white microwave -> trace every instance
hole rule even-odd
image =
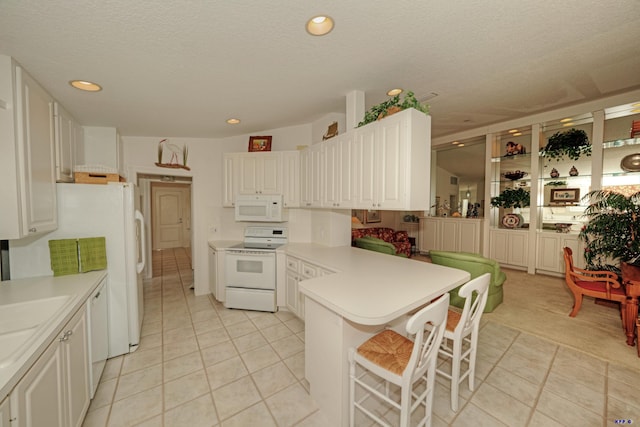
[[[235,221],[262,222],[281,222],[286,221],[286,213],[283,208],[283,195],[236,195],[235,208]]]

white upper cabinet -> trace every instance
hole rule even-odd
[[[90,127],[84,127],[84,164],[89,165],[99,165],[107,167],[117,171],[121,176],[126,176],[124,169],[124,152],[120,136],[116,128],[108,127]]]
[[[322,207],[324,189],[323,180],[324,174],[323,170],[324,164],[324,155],[323,144],[314,144],[300,152],[300,168],[301,190],[301,207]]]
[[[300,153],[296,151],[277,151],[275,152],[228,153],[223,154],[223,207],[234,207],[235,197],[238,194],[282,194],[285,207],[300,207]]]
[[[257,153],[246,153],[239,158],[238,189],[238,194],[282,194],[282,158],[280,154],[275,152],[259,152]]]
[[[355,174],[352,170],[351,165],[353,161],[353,133],[338,136],[331,138],[323,143],[324,151],[324,179],[320,179],[324,185],[322,206],[329,208],[349,207],[353,202],[353,178]]]
[[[371,123],[355,130],[352,170],[355,170],[355,202],[352,207],[360,209],[417,210],[429,210],[430,166],[430,117],[413,109],[407,109],[377,122]]]
[[[75,160],[76,148],[78,141],[83,133],[82,127],[77,122],[57,101],[54,105],[55,146],[56,170],[56,181],[61,182],[73,182],[74,178],[73,171],[75,164]]]
[[[282,163],[283,199],[284,208],[291,208],[300,207],[300,151],[286,151],[282,153]]]
[[[57,226],[57,215],[55,175],[54,129],[52,121],[54,100],[43,88],[9,57],[0,55],[0,145],[2,153],[0,161],[0,174],[3,184],[0,188],[0,197],[3,201],[3,206],[0,223],[0,239],[17,239],[30,235],[54,230]]]

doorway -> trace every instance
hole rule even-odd
[[[137,172],[137,183],[140,189],[142,211],[145,218],[146,238],[146,259],[154,262],[148,262],[144,272],[145,279],[150,279],[159,276],[159,265],[155,261],[161,259],[156,252],[164,251],[159,246],[165,248],[167,253],[183,248],[190,254],[188,258],[190,264],[193,258],[192,231],[192,176],[174,176]],[[162,238],[158,236],[158,218],[163,224],[162,230],[166,233]],[[158,193],[163,200],[158,201]],[[166,211],[159,215],[162,210]]]
[[[191,247],[191,184],[185,183],[151,182],[151,218],[152,240],[152,249],[156,250]]]

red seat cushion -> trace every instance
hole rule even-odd
[[[601,292],[606,294],[606,283],[598,281],[575,281],[576,285],[582,288],[587,290]],[[622,287],[615,288],[611,286],[610,290],[611,294],[626,295]]]

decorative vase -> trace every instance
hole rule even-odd
[[[576,167],[574,166],[573,165],[569,172],[569,175],[572,176],[578,176],[579,173]]]
[[[550,177],[553,178],[558,178],[559,176],[559,171],[558,173],[557,169],[553,168],[550,173]]]

